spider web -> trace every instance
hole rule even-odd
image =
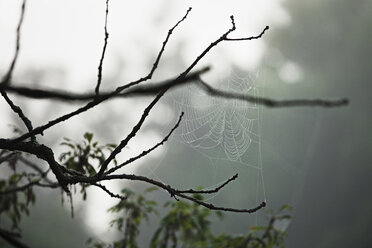
[[[172,100],[177,112],[185,112],[184,117],[179,127],[172,137],[181,142],[188,145],[210,159],[221,159],[240,163],[258,169],[260,168],[259,160],[259,156],[250,157],[249,154],[252,150],[258,150],[260,143],[260,108],[255,104],[237,100],[212,97],[208,95],[195,85],[191,85],[177,93],[173,94]],[[243,78],[233,71],[227,80],[221,80],[216,87],[225,91],[247,94],[258,96],[258,88],[255,83],[258,75],[249,75]]]
[[[209,189],[221,184],[227,178],[226,173],[232,174],[239,171],[240,175],[244,177],[241,173],[248,174],[249,178],[253,178],[255,183],[256,192],[250,194],[256,196],[256,203],[266,201],[266,197],[261,156],[261,113],[262,109],[256,104],[232,99],[226,99],[210,96],[197,86],[193,84],[173,91],[167,95],[166,101],[174,110],[174,119],[178,118],[178,114],[183,111],[184,115],[182,120],[179,126],[171,136],[171,140],[167,145],[167,150],[171,152],[172,143],[176,142],[191,149],[208,160],[213,167],[214,180],[203,188]],[[252,74],[248,74],[244,71],[245,76],[241,76],[236,71],[231,71],[229,77],[218,82],[214,87],[225,91],[249,94],[255,96],[259,96],[258,77],[260,73]],[[158,166],[151,165],[152,174],[156,176],[159,180],[163,181],[156,172]],[[164,134],[170,131],[171,126],[164,128]],[[220,192],[208,198],[207,200],[211,199],[217,196]],[[197,156],[192,155],[191,161]],[[174,124],[175,120],[170,122]],[[220,171],[218,175],[217,170]]]

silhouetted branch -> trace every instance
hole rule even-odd
[[[108,31],[107,30],[107,20],[109,9],[109,0],[106,0],[106,8],[105,17],[104,34],[105,32],[104,44],[101,56],[100,61],[98,68],[97,85],[96,83],[95,93],[98,97],[99,93],[99,88],[101,84],[102,78],[103,63],[105,55],[106,48],[107,46],[107,42],[109,35]]]
[[[23,2],[21,8],[21,12],[19,21],[16,32],[16,48],[14,56],[9,68],[7,72],[3,78],[0,84],[1,85],[9,85],[11,80],[12,74],[14,70],[15,65],[18,57],[20,46],[21,29],[24,17],[25,12],[26,0],[23,0]]]
[[[52,149],[44,145],[32,142],[22,142],[14,143],[10,140],[6,139],[0,139],[0,149],[5,149],[11,151],[19,151],[27,153],[32,154],[43,160],[47,162],[50,168],[55,175],[62,188],[67,192],[69,192],[67,186],[68,182],[66,177],[62,170],[63,167],[55,160],[54,155]]]
[[[90,185],[93,185],[100,188],[104,191],[109,195],[114,198],[117,198],[122,200],[126,200],[127,198],[127,196],[122,196],[118,194],[113,193],[109,190],[103,185],[98,183],[93,183]]]
[[[13,103],[14,102],[10,99],[5,91],[6,90],[0,89],[0,92],[3,97],[14,112],[18,115],[25,125],[28,131],[31,132],[33,129],[31,121],[25,116],[21,108]],[[32,136],[30,136],[33,142],[36,142],[36,138],[33,134]]]
[[[109,175],[104,175],[98,178],[90,177],[74,177],[70,179],[70,183],[74,184],[82,182],[91,184],[100,181],[112,180],[117,179],[121,179],[145,182],[159,187],[165,190],[173,197],[178,197],[186,199],[196,203],[205,207],[212,210],[217,210],[230,212],[253,213],[266,206],[266,202],[262,202],[259,206],[251,209],[237,209],[233,208],[219,207],[209,203],[204,202],[193,197],[179,192],[180,191],[176,189],[159,181],[143,176],[136,175],[132,174],[117,174],[113,175],[111,174]]]
[[[158,66],[160,59],[165,49],[166,44],[167,44],[170,37],[177,26],[186,19],[189,13],[192,9],[191,6],[187,11],[186,13],[181,20],[180,20],[170,29],[169,30],[165,40],[164,41],[162,46],[155,61],[149,74],[147,77],[151,78],[153,74]]]
[[[79,108],[76,110],[52,120],[45,124],[36,128],[29,132],[16,138],[11,140],[9,144],[14,144],[24,140],[32,136],[43,133],[43,131],[59,123],[67,120],[72,117],[80,114],[96,106],[106,100],[118,94],[124,90],[138,83],[138,80],[124,86],[118,87],[116,90],[105,96],[100,96],[91,101],[84,106]],[[169,86],[166,89],[173,87],[180,83],[184,83],[186,79],[186,75],[184,76],[179,76],[175,79],[171,81],[165,83],[160,87]],[[200,74],[209,70],[209,66],[205,68],[200,70],[194,73],[193,76],[188,78],[188,80],[194,79]],[[129,92],[126,94],[137,93],[135,92]],[[140,88],[138,90],[140,91],[144,88]],[[153,88],[157,89],[157,87],[155,87],[150,89],[155,89]]]
[[[260,34],[256,36],[253,36],[245,38],[229,38],[227,37],[223,40],[230,41],[245,41],[257,39],[260,39],[269,28],[269,26],[266,26]]]
[[[249,102],[254,104],[263,105],[267,107],[290,107],[309,106],[332,107],[336,107],[348,105],[349,102],[347,98],[336,100],[310,99],[304,99],[282,100],[276,100],[269,98],[265,98],[261,97],[253,96],[246,94],[230,92],[223,91],[212,87],[199,78],[199,86],[207,92],[210,96],[220,97],[228,99],[235,99],[244,101]]]
[[[168,135],[164,137],[162,141],[161,141],[151,148],[142,152],[142,153],[136,156],[129,159],[123,163],[114,167],[110,169],[103,174],[107,175],[110,174],[123,167],[145,156],[154,150],[158,147],[164,144],[169,138],[174,131],[179,125],[182,118],[184,114],[184,112],[182,112],[176,124],[175,125],[168,134]]]
[[[110,162],[114,159],[116,155],[120,153],[122,149],[126,146],[131,139],[135,136],[142,126],[150,111],[165,93],[165,91],[161,91],[156,97],[145,109],[138,123],[134,126],[132,130],[125,139],[123,139],[120,143],[112,152],[107,159],[103,162],[99,171],[95,176],[95,177],[99,177],[103,174],[107,167]]]
[[[113,91],[100,93],[99,98],[105,98],[108,100],[119,98],[129,97],[146,96],[151,96],[155,95],[162,90],[180,86],[190,82],[196,80],[198,75],[202,75],[210,70],[210,67],[204,67],[200,69],[190,73],[184,78],[174,78],[159,82],[146,85],[138,85],[126,90],[122,93],[116,94],[113,95]],[[56,100],[63,101],[69,103],[80,101],[87,101],[96,99],[95,93],[77,93],[65,91],[54,89],[47,89],[44,87],[43,89],[31,88],[23,86],[18,86],[10,85],[3,88],[7,92],[30,98],[37,99],[41,99]],[[1,90],[1,84],[0,87]]]
[[[224,187],[229,183],[238,178],[238,174],[236,174],[230,178],[223,183],[219,186],[213,189],[209,190],[196,190],[192,189],[186,190],[177,190],[178,193],[187,194],[209,194],[216,193]]]
[[[213,42],[195,59],[185,71],[180,74],[180,77],[182,77],[189,73],[197,64],[212,48],[221,42],[226,39],[227,35],[234,31],[236,29],[233,16],[230,16],[231,21],[232,23],[232,27],[227,31],[219,38]]]

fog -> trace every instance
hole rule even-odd
[[[209,83],[235,91],[244,90],[250,94],[278,99],[314,98],[335,99],[346,97],[350,100],[349,106],[338,108],[302,107],[275,109],[252,105],[245,105],[236,100],[209,99],[200,91],[188,87],[168,93],[152,113],[145,126],[118,158],[123,161],[160,141],[174,124],[181,110],[186,112],[184,122],[166,145],[123,171],[148,176],[179,188],[213,187],[235,173],[239,173],[239,179],[207,200],[213,204],[243,208],[255,207],[261,201],[267,201],[267,208],[254,215],[227,214],[225,221],[213,223],[214,232],[247,233],[249,226],[265,223],[266,209],[277,209],[284,204],[292,205],[292,220],[288,227],[287,247],[367,247],[371,240],[368,234],[372,223],[370,189],[372,136],[369,129],[372,125],[370,83],[371,73],[370,66],[372,35],[370,28],[372,5],[370,1],[278,1],[191,1],[179,3],[167,0],[153,2],[139,1],[128,3],[111,0],[108,19],[109,41],[104,63],[102,88],[107,90],[141,77],[148,72],[169,29],[185,14],[188,7],[194,7],[189,16],[173,33],[153,80],[155,82],[177,75],[207,46],[231,26],[229,15],[235,15],[237,30],[231,37],[245,37],[259,34],[267,24],[271,27],[261,40],[221,43],[204,58],[199,67],[210,65],[213,69],[202,77]],[[104,1],[28,1],[21,40],[21,48],[14,76],[14,84],[62,89],[77,92],[94,91],[98,65],[104,38]],[[107,195],[92,189],[84,203],[77,194],[75,201],[78,219],[70,220],[69,205],[60,206],[59,191],[42,190],[37,204],[31,211],[31,217],[23,220],[24,240],[36,247],[65,247],[62,241],[71,236],[71,246],[80,247],[89,236],[108,242],[121,234],[108,227],[112,216],[105,211],[116,202]],[[79,141],[85,131],[92,131],[101,143],[117,143],[128,134],[151,99],[144,97],[139,99],[114,100],[48,130],[40,140],[54,147],[57,155],[64,150],[59,144],[65,136]],[[0,75],[4,74],[13,55],[15,43],[15,33],[21,1],[0,1]],[[46,100],[33,100],[11,95],[37,126],[76,108],[80,104],[51,103]],[[1,116],[0,131],[2,137],[11,137],[9,123],[21,124],[2,99],[0,105]],[[106,184],[116,193],[124,186],[141,192],[147,185],[123,182]],[[253,134],[241,139],[241,146],[230,147],[229,132],[236,134],[239,130]],[[156,224],[156,220],[143,227],[140,244],[145,247]],[[202,124],[194,129],[195,118],[202,118],[204,122],[224,126],[211,132]],[[53,201],[52,208],[64,218],[43,215],[45,201]],[[169,199],[169,195],[159,191],[153,197],[160,202]],[[50,232],[50,239],[41,241],[32,234]],[[229,119],[228,114],[234,112],[243,118]],[[40,224],[37,232],[33,227],[38,220]],[[74,226],[75,236],[68,232]]]

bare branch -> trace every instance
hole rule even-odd
[[[91,185],[93,185],[100,188],[104,191],[109,195],[114,198],[117,198],[122,200],[126,200],[127,198],[127,196],[122,196],[118,194],[113,193],[109,190],[103,185],[98,183],[94,183]]]
[[[67,178],[62,171],[62,166],[55,160],[54,155],[52,149],[44,145],[31,142],[24,142],[12,143],[9,139],[0,139],[0,149],[5,149],[11,151],[19,151],[28,153],[32,154],[45,161],[49,164],[50,169],[52,170],[61,186],[66,192],[69,192],[67,185],[68,183]]]
[[[117,154],[121,152],[121,151],[136,134],[140,129],[142,125],[147,117],[150,111],[165,93],[164,89],[163,91],[159,93],[156,97],[145,109],[138,123],[134,126],[132,130],[126,138],[122,140],[120,144],[116,147],[106,160],[103,163],[99,171],[94,177],[98,178],[99,177],[103,174],[107,167],[110,162],[114,159]]]
[[[262,202],[259,206],[251,209],[240,209],[220,207],[202,201],[182,193],[170,186],[163,183],[147,177],[131,174],[121,174],[117,175],[105,175],[97,179],[85,177],[81,177],[71,178],[70,182],[73,183],[83,182],[90,183],[99,181],[118,179],[123,179],[137,181],[142,181],[159,187],[167,191],[173,197],[178,197],[186,199],[196,203],[205,207],[212,210],[217,210],[229,212],[236,212],[253,213],[266,206],[266,202]]]
[[[164,41],[162,46],[154,63],[150,72],[146,78],[148,77],[150,79],[158,66],[160,60],[165,49],[166,44],[167,44],[170,37],[176,27],[182,22],[186,19],[189,13],[192,9],[191,6],[187,11],[186,13],[181,20],[180,20],[170,29],[169,30],[165,40]]]
[[[105,55],[107,45],[107,41],[109,36],[109,34],[107,30],[107,20],[109,9],[108,11],[109,5],[109,0],[106,0],[106,5],[105,20],[104,31],[105,33],[104,44],[100,61],[98,68],[97,85],[96,83],[95,93],[98,97],[99,93],[99,88],[101,84],[102,78],[103,62]]]
[[[24,17],[25,12],[26,0],[23,0],[23,2],[21,8],[21,12],[19,21],[16,32],[17,35],[16,40],[16,48],[14,56],[9,68],[6,74],[2,80],[0,84],[1,85],[9,85],[10,83],[13,71],[18,57],[20,46],[21,29]]]
[[[274,99],[258,97],[239,93],[227,92],[214,88],[206,83],[201,79],[199,77],[199,84],[196,84],[201,87],[210,95],[218,97],[222,97],[228,99],[235,99],[244,101],[249,102],[255,104],[263,105],[267,107],[289,107],[308,106],[333,107],[338,107],[348,105],[349,102],[347,98],[336,100],[310,99],[304,99],[282,100],[274,100]]]
[[[27,118],[20,107],[13,103],[11,99],[10,99],[5,91],[6,90],[0,89],[0,92],[3,97],[14,112],[18,115],[25,125],[28,131],[31,132],[33,129],[31,121]],[[31,135],[33,136],[30,136],[32,141],[36,143],[36,139],[35,135]]]
[[[245,41],[257,39],[260,39],[269,28],[269,26],[266,26],[260,34],[256,36],[253,36],[245,38],[229,38],[227,37],[223,40],[230,41]]]
[[[161,141],[151,148],[142,152],[142,153],[136,156],[129,159],[123,163],[114,167],[110,169],[103,174],[107,175],[110,174],[123,167],[145,156],[154,150],[158,147],[164,144],[169,138],[174,131],[179,125],[182,118],[184,114],[184,112],[182,112],[176,124],[175,125],[168,134],[168,135],[164,137],[162,141]]]
[[[173,78],[159,82],[150,84],[149,85],[135,86],[127,90],[123,89],[123,93],[113,94],[113,92],[101,92],[99,97],[104,98],[108,100],[116,98],[128,97],[143,96],[149,96],[156,95],[160,91],[167,88],[177,87],[192,81],[196,80],[198,75],[202,75],[210,70],[210,67],[204,67],[200,69],[188,74],[185,78]],[[65,101],[65,102],[84,101],[94,100],[96,97],[95,93],[82,93],[82,94],[71,92],[59,90],[51,89],[39,89],[20,86],[9,85],[9,86],[2,88],[9,93],[17,94],[17,95],[35,99],[45,99]],[[0,87],[1,90],[1,84]]]
[[[229,183],[237,179],[238,175],[239,174],[236,174],[230,178],[224,182],[224,183],[217,187],[213,189],[209,190],[195,190],[191,189],[187,190],[177,190],[178,193],[187,194],[205,194],[209,194],[216,193],[224,187]]]
[[[34,135],[41,134],[43,133],[43,131],[59,123],[67,120],[72,117],[82,113],[96,106],[102,102],[108,99],[117,95],[124,90],[138,83],[138,80],[124,86],[118,87],[116,90],[105,96],[100,96],[96,98],[92,101],[88,103],[84,106],[74,111],[59,117],[55,119],[48,122],[48,123],[38,127],[27,133],[16,138],[11,140],[9,144],[14,144],[18,142],[22,141]],[[166,89],[170,88],[182,83],[187,82],[185,81],[196,79],[198,75],[205,72],[209,70],[209,66],[205,68],[200,70],[196,72],[189,77],[185,76],[179,76],[175,79],[171,81],[165,83],[160,87],[164,87]],[[139,88],[140,92],[142,88]],[[132,92],[128,92],[129,95]]]
[[[180,74],[180,77],[182,77],[188,74],[197,64],[212,48],[221,42],[226,39],[227,35],[234,31],[236,29],[233,16],[230,16],[231,21],[233,26],[220,37],[209,45],[199,56],[195,59],[185,71]]]

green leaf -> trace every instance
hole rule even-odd
[[[89,144],[90,143],[93,137],[93,133],[86,132],[84,135],[84,137],[87,141],[88,139]]]

